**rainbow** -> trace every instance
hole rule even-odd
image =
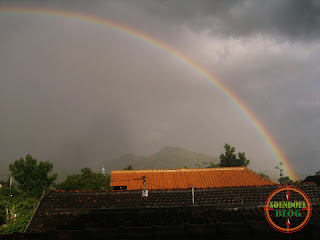
[[[76,20],[80,22],[85,22],[98,25],[101,25],[125,34],[142,41],[150,45],[162,50],[175,57],[182,62],[199,73],[215,86],[218,89],[239,109],[254,127],[262,136],[266,144],[268,145],[276,159],[280,162],[282,162],[286,173],[290,178],[296,180],[298,179],[289,162],[284,155],[273,138],[259,120],[239,98],[235,94],[219,81],[204,68],[186,56],[181,52],[165,43],[154,38],[136,29],[131,28],[130,26],[122,25],[107,19],[84,13],[69,11],[58,9],[27,7],[8,6],[4,7],[0,7],[0,14],[8,13],[9,14],[32,14],[59,17]]]

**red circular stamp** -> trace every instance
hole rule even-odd
[[[278,231],[285,233],[291,233],[296,232],[302,229],[308,222],[311,216],[312,208],[311,202],[308,196],[300,189],[294,186],[287,185],[278,188],[273,191],[268,197],[265,204],[264,210],[266,218],[271,226]]]

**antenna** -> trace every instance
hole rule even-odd
[[[143,178],[144,189],[142,191],[142,197],[148,197],[148,190],[146,190],[146,176],[143,176],[142,180]]]
[[[9,176],[9,180],[10,192],[10,197],[12,197],[12,191],[11,193],[12,183],[12,178],[13,177]]]
[[[195,203],[195,198],[194,191],[194,187],[192,184],[192,200],[193,206]]]

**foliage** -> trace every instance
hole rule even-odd
[[[61,183],[56,185],[57,190],[105,190],[110,189],[110,176],[106,174],[98,173],[93,172],[90,168],[83,168],[85,169],[81,169],[81,174],[69,175],[64,182]]]
[[[279,165],[278,165],[274,168],[279,170],[280,179],[279,177],[278,182],[281,184],[289,184],[294,182],[289,178],[291,177],[287,176],[284,176],[283,169],[283,164],[284,163],[280,162]]]
[[[220,166],[223,167],[230,167],[247,166],[250,162],[251,161],[247,159],[244,152],[238,152],[238,159],[237,156],[234,152],[235,152],[235,147],[231,147],[229,144],[225,144],[224,146],[225,150],[225,154],[221,154],[220,157]]]
[[[133,167],[134,166],[130,165],[126,168],[123,169],[125,170],[133,170]]]
[[[271,178],[267,175],[263,173],[259,173],[259,175],[265,178],[269,179]]]
[[[3,185],[0,189],[0,197],[5,196],[9,197],[10,195],[10,186],[6,185]],[[11,192],[12,195],[18,191],[15,187],[12,187]]]
[[[220,164],[218,164],[220,163],[216,164],[213,162],[209,162],[209,166],[206,168],[216,168],[220,167]]]
[[[15,232],[23,232],[25,229],[40,199],[32,197],[29,197],[25,194],[22,193],[19,195],[11,197],[7,196],[0,196],[0,217],[4,220],[4,224],[0,228],[0,233],[7,233],[9,234]]]
[[[13,177],[19,184],[19,188],[33,195],[41,195],[42,191],[47,189],[53,184],[57,177],[57,174],[49,175],[53,168],[53,164],[47,161],[43,162],[41,160],[38,164],[36,159],[32,158],[32,156],[28,154],[25,159],[16,160],[15,162],[9,165],[9,169],[11,172]]]
[[[298,179],[294,181],[291,180],[291,183],[299,184],[303,182],[303,179]]]
[[[279,170],[280,179],[282,176],[283,178],[283,170],[284,172],[282,165],[283,167],[283,163],[281,162],[279,162],[281,163],[274,168]]]
[[[202,165],[198,164],[199,163],[195,164],[198,168],[213,168],[221,166],[219,164],[215,164],[213,161],[211,162],[202,161]]]
[[[294,182],[288,177],[290,176],[286,176],[284,177],[280,177],[278,180],[280,184],[290,184]]]

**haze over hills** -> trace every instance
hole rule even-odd
[[[292,154],[288,156],[289,162],[295,165],[293,166],[297,166],[298,171],[297,175],[301,178],[303,178],[309,175],[313,175],[314,174],[318,171],[320,171],[320,150],[312,150],[314,151],[309,151],[303,152],[296,154]]]
[[[204,154],[194,152],[181,148],[177,147],[173,147],[165,146],[160,151],[148,156],[144,156],[136,155],[132,153],[123,155],[117,158],[111,160],[106,160],[92,167],[93,171],[100,172],[103,165],[109,174],[112,170],[121,170],[131,165],[132,165],[134,169],[167,169],[182,168],[187,165],[190,168],[194,168],[199,167],[195,164],[198,164],[202,167],[207,167],[208,165],[203,162],[212,162],[217,165],[220,162],[219,157],[212,156]],[[313,166],[315,169],[320,170],[316,167],[318,162],[316,156],[318,156],[319,152],[312,152],[312,153],[304,155],[310,163],[309,165]],[[273,181],[277,181],[279,177],[278,170],[269,171],[262,169],[252,169],[258,173],[262,172],[268,175]],[[304,179],[306,176],[314,174],[310,169],[305,169],[301,166],[301,170],[296,173],[299,179]],[[302,160],[302,156],[295,157],[290,158],[291,161],[295,161],[297,158]],[[250,164],[248,167],[250,168]]]
[[[128,166],[132,165],[134,169],[167,169],[182,168],[187,165],[189,168],[193,168],[197,167],[196,164],[199,164],[204,167],[208,166],[207,162],[214,162],[215,164],[219,163],[219,159],[216,157],[194,152],[177,147],[169,147],[165,146],[160,151],[149,156],[140,156],[133,154],[126,154],[118,158],[114,159],[110,161],[107,160],[102,162],[97,166],[94,167],[95,170],[101,170],[102,165],[104,165],[107,172],[114,170],[123,169]]]
[[[117,158],[109,159],[99,162],[95,162],[86,166],[76,165],[76,164],[71,168],[63,168],[54,164],[53,172],[58,173],[58,177],[57,182],[63,181],[67,175],[79,174],[81,168],[88,167],[96,172],[100,172],[103,165],[105,166],[106,172],[110,174],[111,170],[121,170],[131,165],[132,165],[134,169],[169,169],[182,168],[186,166],[190,168],[197,168],[197,163],[202,167],[207,167],[209,162],[212,162],[217,165],[220,161],[218,157],[208,155],[191,151],[178,147],[173,147],[165,146],[160,151],[148,156],[137,155],[133,153],[125,154]],[[299,171],[296,173],[299,179],[304,179],[306,176],[315,174],[315,172],[320,170],[319,165],[319,161],[320,151],[310,151],[302,154],[290,156],[287,158],[292,162],[296,161],[296,164],[299,165]],[[279,177],[279,173],[278,170],[274,170],[270,171],[262,169],[252,169],[258,173],[262,172],[270,177],[272,181],[277,181]],[[1,174],[5,180],[9,174],[8,168],[7,166],[0,170],[0,179],[2,181]],[[38,161],[43,161],[43,159],[38,159]],[[299,161],[303,158],[303,162]],[[250,160],[254,161],[256,160],[252,159]],[[250,164],[248,167],[251,168]]]

